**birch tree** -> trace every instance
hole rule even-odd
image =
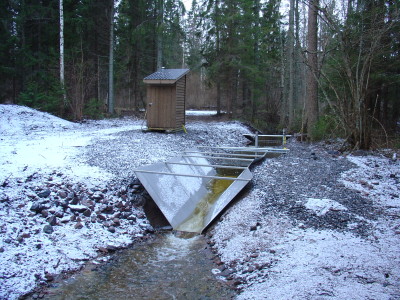
[[[60,21],[59,19],[60,25],[60,35],[59,39],[60,57],[60,84],[63,91],[63,95],[64,107],[68,106],[67,105],[67,99],[65,89],[65,74],[64,53],[64,15],[63,4],[63,0],[59,0],[59,15]]]

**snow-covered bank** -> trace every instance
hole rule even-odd
[[[211,232],[215,248],[224,264],[221,271],[211,270],[221,280],[230,279],[241,290],[238,299],[400,299],[400,293],[400,182],[400,164],[382,156],[346,157],[319,144],[311,145],[290,142],[290,154],[265,161],[252,169],[254,177],[247,195],[230,208]],[[92,121],[81,124],[72,123],[25,107],[0,105],[0,299],[14,299],[51,279],[53,275],[80,268],[82,264],[109,250],[125,246],[139,239],[150,229],[137,198],[133,169],[140,166],[166,160],[181,153],[185,149],[199,145],[232,146],[244,145],[247,141],[241,135],[249,130],[238,122],[187,122],[188,133],[164,134],[140,131],[144,121],[132,118]]]
[[[149,226],[141,208],[133,176],[133,169],[142,165],[165,160],[181,153],[184,149],[198,145],[236,145],[246,141],[241,135],[249,131],[238,122],[212,123],[195,122],[187,125],[188,134],[180,133],[176,134],[142,133],[143,120],[127,118],[85,122],[81,124],[72,123],[29,108],[13,105],[0,105],[0,293],[0,299],[14,299],[49,281],[58,274],[79,269],[85,262],[109,251],[129,245],[149,231]]]
[[[400,164],[382,156],[352,157],[344,158],[329,150],[292,143],[288,146],[292,151],[286,156],[266,161],[255,169],[254,187],[247,196],[230,209],[212,232],[214,245],[226,267],[241,291],[239,299],[400,299],[400,293]]]

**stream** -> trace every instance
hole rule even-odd
[[[234,293],[218,275],[219,271],[213,263],[211,252],[207,247],[207,241],[205,236],[198,234],[204,227],[204,219],[209,209],[223,192],[232,184],[232,180],[218,179],[213,179],[207,185],[208,192],[203,199],[199,202],[191,216],[186,219],[180,226],[177,231],[156,235],[154,239],[147,242],[135,244],[132,248],[121,251],[109,262],[95,269],[86,268],[83,271],[50,289],[44,299],[75,299],[108,299],[146,299],[211,300],[225,300],[233,298]],[[237,177],[241,170],[224,170],[223,176]]]
[[[56,287],[51,289],[44,299],[124,299],[222,299],[231,299],[235,293],[224,284],[212,272],[215,267],[206,250],[207,245],[205,236],[188,234],[184,236],[171,232],[165,234],[161,234],[152,241],[135,245],[130,249],[122,250],[111,262],[93,270],[86,270],[61,283]]]

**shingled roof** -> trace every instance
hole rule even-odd
[[[144,82],[147,83],[157,83],[161,84],[164,83],[168,84],[172,84],[174,83],[185,75],[189,72],[189,69],[160,69],[154,73],[144,78]]]

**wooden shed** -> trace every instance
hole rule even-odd
[[[147,84],[147,105],[146,112],[147,126],[149,130],[162,130],[171,131],[184,129],[185,121],[185,109],[186,87],[186,76],[190,69],[161,69],[156,72],[144,78],[143,82]]]

